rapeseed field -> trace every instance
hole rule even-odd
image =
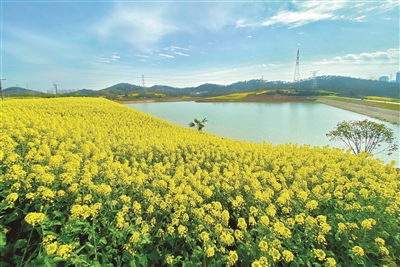
[[[273,146],[267,143],[240,142],[177,126],[108,100],[87,98],[5,100],[1,103],[0,167],[0,266],[7,266],[344,266],[400,266],[400,178],[393,164],[387,165],[367,154],[353,155],[348,151],[326,147],[299,146],[295,144]]]

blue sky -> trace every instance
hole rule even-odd
[[[35,1],[1,0],[1,62],[0,77],[4,88],[18,86],[45,92],[53,88],[53,82],[57,83],[60,89],[101,89],[122,82],[141,85],[143,76],[146,87],[159,84],[181,87],[195,86],[205,83],[229,84],[234,82],[255,79],[293,81],[297,49],[300,49],[300,79],[310,78],[312,71],[319,70],[318,75],[339,75],[370,79],[393,75],[392,80],[399,69],[399,0],[358,1],[213,1]]]

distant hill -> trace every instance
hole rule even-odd
[[[400,83],[393,83],[371,80],[339,76],[321,76],[317,78],[318,89],[332,91],[337,93],[342,96],[355,97],[361,97],[370,95],[387,97],[400,98]],[[301,81],[301,87],[310,88],[312,87],[312,80]]]
[[[151,87],[143,88],[142,86],[125,83],[121,83],[99,90],[82,89],[68,94],[63,94],[63,96],[86,96],[97,97],[101,96],[116,100],[118,96],[138,93],[153,92],[162,93],[167,97],[196,96],[201,96],[208,97],[239,92],[258,91],[269,89],[295,89],[299,91],[312,91],[312,79],[305,79],[295,84],[291,82],[277,81],[266,81],[258,79],[256,80],[242,81],[227,85],[222,85],[206,83],[196,87],[191,87],[181,88],[164,85],[155,85]],[[323,90],[332,91],[341,96],[353,97],[374,96],[378,96],[396,98],[400,98],[400,84],[340,76],[319,76],[317,79],[318,90]],[[11,87],[4,90],[5,95],[27,94],[32,95],[46,95],[46,94],[17,87]]]
[[[36,95],[34,96],[47,95],[44,93],[40,92],[23,88],[19,87],[10,87],[3,90],[3,94],[4,96],[17,95]]]

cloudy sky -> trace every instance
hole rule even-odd
[[[312,71],[319,70],[318,75],[339,75],[370,79],[392,74],[394,79],[399,67],[399,0],[359,1],[355,0],[327,1],[308,1],[304,0],[290,1],[183,1],[91,1],[67,0],[37,1],[1,0],[1,62],[0,77],[4,88],[18,85],[22,87],[40,91],[51,90],[54,81],[62,89],[100,89],[122,82],[141,85],[144,80],[146,86],[160,84],[180,87],[195,86],[205,83],[229,84],[234,82],[255,79],[293,81],[297,49],[300,49],[300,79],[310,78]]]

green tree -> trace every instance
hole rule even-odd
[[[334,141],[339,140],[344,142],[348,147],[352,149],[353,153],[356,154],[363,152],[367,152],[371,153],[379,148],[382,149],[375,153],[385,152],[389,155],[398,149],[397,143],[392,130],[387,127],[383,124],[367,120],[360,121],[343,121],[337,124],[336,128],[325,135],[330,138],[330,141]],[[381,147],[384,142],[388,146]]]
[[[195,117],[194,121],[189,123],[189,127],[196,127],[198,131],[200,131],[205,127],[204,123],[208,121],[208,119],[207,121],[205,117],[202,121],[200,121],[196,118]]]

